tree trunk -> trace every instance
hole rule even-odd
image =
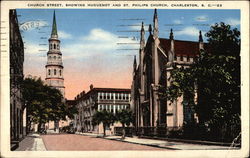
[[[103,128],[104,132],[103,137],[107,136],[106,135],[106,126],[103,122]]]
[[[38,131],[40,134],[41,130],[41,125],[42,125],[41,121],[39,121],[38,126]]]
[[[125,139],[126,132],[125,129],[125,124],[122,124],[122,139]]]
[[[28,135],[30,133],[31,129],[31,122],[29,118],[28,117],[27,115],[26,118],[26,135]]]

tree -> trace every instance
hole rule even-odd
[[[119,111],[118,111],[116,115],[117,122],[118,120],[122,125],[122,139],[125,139],[126,132],[125,129],[125,125],[127,126],[131,125],[129,124],[133,122],[132,110],[131,112],[131,110],[123,109]]]
[[[116,119],[115,118],[114,114],[111,112],[104,110],[102,111],[97,111],[93,116],[93,120],[92,120],[94,125],[100,125],[98,124],[103,123],[103,130],[104,132],[103,137],[107,136],[106,135],[106,127],[108,127],[113,123],[114,123]]]
[[[207,128],[206,129],[213,138],[221,138],[222,141],[230,141],[239,134],[240,130],[240,56],[239,58],[240,50],[240,38],[239,40],[240,32],[236,29],[232,30],[230,26],[223,23],[215,24],[206,35],[208,38],[207,50],[201,52],[199,57],[195,63],[189,68],[176,68],[171,72],[172,77],[171,86],[167,88],[166,94],[169,99],[173,101],[178,97],[182,95],[184,96],[184,101],[195,110],[198,115],[200,125]],[[196,91],[198,96],[197,102],[193,101]]]
[[[41,126],[45,123],[49,121],[58,121],[61,119],[66,119],[67,112],[67,108],[65,103],[63,102],[63,98],[61,93],[58,89],[52,88],[44,84],[42,80],[39,77],[38,79],[32,78],[25,78],[22,84],[22,93],[25,104],[25,106],[27,110],[27,131],[30,131],[31,126],[31,122],[38,123],[38,131],[41,131]]]
[[[74,114],[77,114],[78,110],[77,110],[76,106],[67,105],[66,103],[66,111],[68,118],[73,119],[74,119]]]

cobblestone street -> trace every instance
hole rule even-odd
[[[47,150],[59,150],[57,151],[63,150],[72,151],[83,150],[81,151],[88,150],[167,150],[161,148],[153,147],[142,145],[134,144],[112,140],[109,140],[101,138],[97,138],[94,136],[88,136],[69,134],[61,134],[57,135],[43,135],[41,136],[43,140]]]

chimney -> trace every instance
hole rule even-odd
[[[90,90],[92,90],[94,88],[92,83],[90,86]]]

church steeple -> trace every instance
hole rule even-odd
[[[171,27],[169,39],[172,40],[174,39],[173,32],[172,28]]]
[[[154,26],[153,31],[153,36],[156,38],[158,38],[158,32],[159,34],[158,27],[158,21],[157,10],[156,8],[154,12],[154,16],[153,23],[154,24],[153,28]]]
[[[199,31],[199,50],[203,50],[204,49],[204,45],[203,40],[202,33],[203,32]]]
[[[145,35],[144,24],[142,21],[141,32],[140,45],[140,49],[143,49],[145,45],[145,36],[144,38]]]
[[[148,29],[150,36],[152,33],[152,27],[150,23]]]
[[[172,28],[171,27],[169,39],[171,40],[171,43],[170,50],[173,54],[174,52],[174,36]]]
[[[203,39],[201,31],[199,31],[199,42],[203,42]]]
[[[136,59],[136,55],[134,55],[134,65],[133,63],[134,69],[136,69],[137,65]]]
[[[56,18],[55,11],[54,9],[53,22],[51,36],[52,38],[55,37],[57,38],[58,36],[57,31]]]
[[[55,11],[54,10],[52,29],[51,36],[48,41],[49,41],[49,50],[47,53],[47,63],[45,67],[46,69],[46,76],[45,80],[48,86],[55,88],[60,90],[64,98],[65,94],[64,80],[63,73],[63,68],[62,54],[60,50],[60,41],[58,38],[57,30],[56,19]]]

